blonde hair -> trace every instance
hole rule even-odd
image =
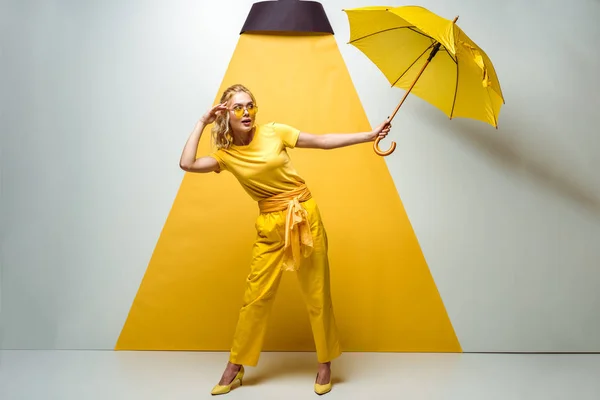
[[[211,130],[213,142],[217,149],[225,148],[229,148],[233,142],[233,139],[231,127],[229,123],[229,112],[225,112],[217,114],[217,115]],[[247,94],[251,97],[253,102],[256,103],[254,96],[250,90],[241,84],[234,84],[225,90],[222,95],[219,103],[223,103],[228,101],[232,98],[234,94],[242,92]]]

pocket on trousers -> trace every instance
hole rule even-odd
[[[261,214],[256,218],[255,228],[258,236],[265,241],[273,243],[283,241],[284,225],[283,226],[284,221],[283,218],[278,218],[277,215],[269,214]]]

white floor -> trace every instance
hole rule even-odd
[[[346,353],[333,364],[334,390],[321,398],[312,391],[316,371],[313,353],[263,353],[258,368],[248,368],[243,386],[220,398],[235,399],[276,399],[280,400],[307,399],[446,399],[475,400],[600,399],[600,355],[432,354],[420,354]],[[77,351],[0,351],[0,400],[101,400],[112,399],[143,400],[211,399],[210,390],[219,378],[228,356],[223,353]]]

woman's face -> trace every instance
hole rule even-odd
[[[247,133],[251,131],[254,125],[257,108],[253,101],[251,96],[244,92],[238,92],[232,96],[228,103],[230,123],[233,130],[242,133]]]

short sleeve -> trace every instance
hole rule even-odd
[[[288,125],[277,123],[273,123],[273,127],[275,131],[279,136],[286,147],[293,148],[295,147],[300,133],[300,130]]]
[[[218,162],[219,166],[219,171],[215,172],[218,173],[227,169],[226,166],[221,149],[218,150],[211,153],[209,156],[213,158]]]

